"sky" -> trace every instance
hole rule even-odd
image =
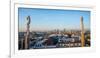
[[[55,9],[48,9],[34,8],[18,8],[18,15],[19,27],[19,31],[25,31],[26,29],[26,17],[29,16],[31,17],[30,30],[31,31],[35,31],[33,30],[38,31],[39,30],[40,31],[49,30],[60,29],[58,30],[68,29],[66,30],[75,29],[80,29],[80,17],[83,16],[83,21],[85,30],[86,29],[90,29],[90,11],[75,10],[69,10]]]

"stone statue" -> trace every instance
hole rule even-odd
[[[27,25],[31,24],[30,23],[30,16],[28,16],[27,19]]]

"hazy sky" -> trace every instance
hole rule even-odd
[[[31,17],[31,21],[30,28],[31,32],[33,30],[47,30],[60,29],[61,30],[65,28],[66,29],[80,29],[80,16],[83,16],[84,20],[84,25],[85,29],[89,29],[90,27],[90,11],[86,11],[74,10],[64,10],[50,9],[46,9],[32,8],[18,8],[19,22],[19,31],[25,31],[26,29],[26,17],[29,16]]]

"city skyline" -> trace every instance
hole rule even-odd
[[[33,8],[18,8],[18,12],[19,26],[19,31],[25,31],[26,25],[26,21],[25,23],[26,19],[24,19],[28,16],[32,17],[31,18],[30,31],[37,30],[42,30],[40,31],[45,30],[53,30],[57,29],[61,30],[66,29],[77,29],[75,30],[80,29],[80,16],[83,16],[84,22],[83,20],[85,29],[90,29],[90,11],[86,11],[74,10],[65,10],[51,9],[47,9]]]

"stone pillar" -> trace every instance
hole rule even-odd
[[[26,20],[27,20],[26,30],[25,41],[25,49],[28,49],[29,47],[29,41],[30,41],[29,37],[30,29],[29,31],[30,25],[30,19],[31,21],[30,16],[27,16]]]
[[[80,19],[80,23],[81,33],[81,47],[84,47],[85,42],[84,35],[84,28],[83,17],[81,15]]]

